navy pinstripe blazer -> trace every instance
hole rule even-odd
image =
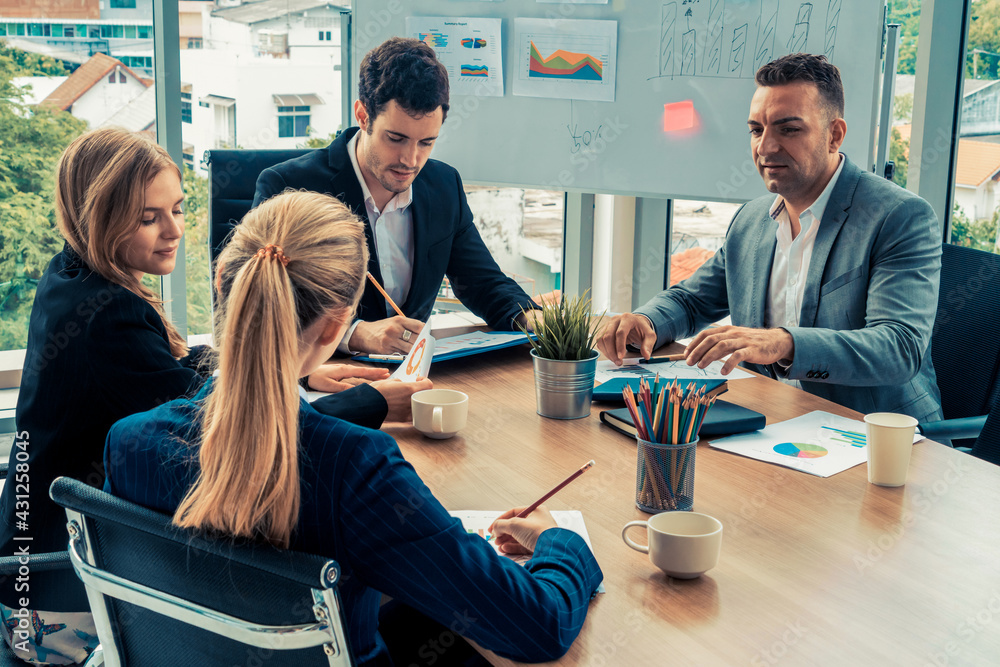
[[[27,441],[29,530],[18,530],[16,512],[24,508],[14,495],[25,493],[15,485],[19,448],[14,446],[9,457],[11,475],[0,499],[0,555],[11,556],[22,542],[14,542],[14,536],[30,536],[32,554],[66,550],[65,512],[48,498],[48,487],[56,476],[70,476],[99,488],[104,483],[103,452],[108,429],[117,420],[197,390],[204,380],[195,369],[208,348],[196,347],[188,357],[179,361],[171,355],[167,334],[157,311],[142,298],[92,271],[68,245],[49,264],[37,288],[29,325],[27,348],[16,412],[17,429]],[[81,582],[71,570],[31,573],[31,607],[51,611],[84,611],[89,609]],[[319,410],[378,427],[388,412],[384,397],[367,385],[318,400]],[[10,606],[24,594],[14,590],[15,578],[0,580],[0,599]]]
[[[349,641],[359,665],[390,665],[385,646],[376,630],[381,593],[385,593],[504,656],[523,661],[552,660],[563,654],[578,634],[587,613],[588,601],[604,577],[593,555],[580,535],[560,528],[546,530],[539,539],[533,559],[524,567],[498,555],[484,539],[465,532],[459,520],[451,517],[402,456],[391,436],[322,415],[303,400],[300,407],[300,454],[301,510],[291,549],[328,556],[340,562],[344,576],[341,592],[347,618]],[[109,433],[105,462],[108,473],[105,491],[165,513],[173,513],[197,474],[196,449],[184,443],[199,441],[198,405],[212,387],[211,379],[194,399],[180,399],[118,422]]]

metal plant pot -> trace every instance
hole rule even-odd
[[[533,349],[530,354],[533,358],[537,413],[544,417],[559,419],[576,419],[589,416],[591,406],[598,352],[593,350],[590,358],[576,361],[553,360],[539,357]]]

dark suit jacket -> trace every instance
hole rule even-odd
[[[405,302],[399,305],[407,317],[427,321],[443,278],[447,274],[457,296],[471,311],[485,320],[492,329],[512,330],[512,321],[521,311],[535,307],[530,297],[512,280],[504,275],[482,241],[467,203],[460,176],[455,169],[431,158],[424,166],[414,181],[411,208],[413,214],[414,260],[410,290]],[[347,151],[347,142],[358,132],[358,128],[349,128],[328,146],[264,170],[258,178],[253,207],[288,188],[301,189],[333,195],[350,207],[355,214],[365,222],[365,230],[370,257],[369,270],[379,282],[383,282],[371,224],[368,219],[363,193]],[[371,284],[367,284],[358,311],[358,318],[367,321],[383,319],[387,316],[385,300]]]
[[[207,348],[195,347],[187,358],[178,361],[171,355],[166,331],[156,310],[142,298],[92,272],[68,246],[51,261],[38,286],[31,314],[25,361],[16,412],[17,431],[26,445],[12,447],[8,479],[0,499],[0,555],[11,555],[26,542],[13,540],[14,536],[31,536],[30,553],[65,551],[68,541],[65,512],[48,498],[48,487],[56,476],[70,476],[99,488],[104,482],[103,452],[107,432],[118,419],[149,409],[198,389],[209,371]],[[80,580],[71,572],[31,572],[30,584],[31,608],[52,611],[79,611],[88,609]],[[377,391],[366,385],[361,392],[346,392],[325,398],[319,408],[378,427],[387,412],[386,402]],[[18,505],[18,463],[28,463],[28,530],[17,527],[24,504]],[[13,577],[0,584],[0,600],[11,606],[25,592],[15,590]]]
[[[777,365],[745,364],[756,372],[800,381],[804,390],[866,414],[879,411],[906,413],[924,422],[941,418],[940,397],[930,351],[930,340],[936,313],[941,262],[941,230],[933,210],[924,200],[885,179],[860,169],[844,157],[843,170],[834,186],[817,233],[805,285],[799,326],[786,328],[794,339],[794,359],[787,372]],[[776,242],[777,222],[768,214],[775,197],[772,193],[749,202],[735,214],[722,248],[693,275],[635,311],[650,318],[657,335],[657,345],[688,336],[729,314],[735,326],[764,328],[766,303]]]
[[[354,657],[361,667],[391,664],[376,629],[381,593],[387,594],[485,647],[515,660],[536,662],[558,658],[569,646],[583,625],[590,597],[604,576],[582,537],[565,529],[550,529],[541,534],[531,561],[523,567],[497,554],[488,542],[465,531],[425,486],[389,435],[323,416],[302,400],[299,415],[299,462],[301,495],[298,525],[292,535],[291,549],[336,558],[342,569],[340,593],[346,615],[346,631]],[[200,440],[199,403],[211,388],[210,381],[198,396],[165,404],[147,413],[134,415],[116,424],[108,435],[106,491],[165,513],[173,513],[197,475],[197,458],[191,452]]]

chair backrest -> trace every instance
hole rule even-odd
[[[944,244],[938,308],[931,346],[931,351],[941,395],[944,418],[949,419],[987,415],[998,393],[997,379],[1000,375],[1000,337],[996,334],[1000,323],[1000,255],[950,244]]]
[[[136,667],[174,665],[226,666],[244,663],[304,667],[353,664],[343,626],[337,589],[340,574],[337,562],[315,555],[281,550],[266,544],[204,538],[172,526],[170,517],[123,500],[63,476],[53,482],[49,495],[67,511],[70,560],[86,586],[106,665]]]
[[[258,176],[265,169],[309,152],[314,149],[244,150],[229,150],[218,149],[209,151],[208,160],[210,189],[209,194],[210,226],[209,233],[210,257],[213,262],[224,247],[230,233],[250,209],[253,201]]]
[[[1000,466],[1000,396],[994,402],[981,432],[971,449],[971,454]]]

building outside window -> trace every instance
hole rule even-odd
[[[110,7],[113,9],[136,9],[136,0],[110,0]]]
[[[303,137],[308,136],[308,129],[310,122],[310,106],[278,106],[278,129],[279,137]]]
[[[181,118],[183,123],[192,124],[192,96],[189,84],[186,91],[182,90],[181,95]],[[192,170],[193,168],[193,151],[192,153]]]

